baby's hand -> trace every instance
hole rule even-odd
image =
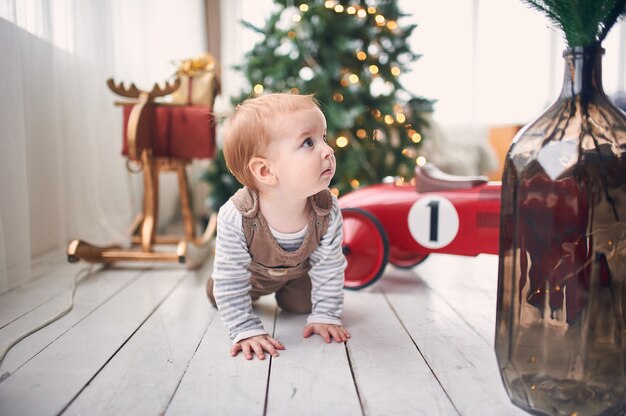
[[[233,345],[230,352],[233,357],[237,355],[239,351],[243,351],[243,355],[248,360],[252,360],[254,352],[261,361],[265,358],[264,350],[274,357],[278,356],[277,350],[284,350],[285,348],[279,341],[267,335],[259,335],[246,338]]]
[[[310,336],[314,333],[319,335],[323,338],[326,343],[331,343],[331,337],[337,342],[346,342],[351,336],[347,330],[340,325],[319,323],[312,323],[306,325],[303,331],[304,338],[308,338]]]

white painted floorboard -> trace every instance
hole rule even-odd
[[[380,283],[379,288],[387,297],[422,354],[459,412],[464,415],[503,415],[526,414],[510,403],[501,381],[492,344],[483,339],[472,327],[465,322],[461,315],[450,306],[446,298],[428,289],[427,283],[440,277],[436,273],[422,279],[412,271],[391,270]],[[427,260],[438,262],[437,270],[450,268],[450,263],[446,261],[446,255]],[[466,272],[471,265],[465,262],[465,266],[457,270],[458,273]],[[495,322],[495,307],[492,321]],[[477,259],[465,259],[469,262]],[[497,269],[489,273],[497,273]],[[481,323],[475,323],[479,328]]]
[[[140,276],[140,271],[134,270],[123,270],[115,273],[95,272],[80,282],[76,289],[74,308],[64,317],[54,322],[25,339],[10,350],[0,365],[0,373],[5,377],[14,372],[25,363],[45,348],[129,284]],[[34,309],[0,330],[0,348],[4,349],[13,339],[44,322],[68,306],[69,302],[69,285],[66,285],[63,291],[47,302]]]
[[[160,303],[185,275],[177,270],[154,270],[145,272],[122,292],[100,307],[61,336],[53,343],[0,383],[0,415],[44,415],[59,414],[93,377],[106,365],[108,361],[125,343],[132,334],[137,330]]]
[[[346,292],[343,321],[353,336],[346,344],[324,343],[318,335],[304,340],[302,333],[306,317],[279,312],[272,296],[264,297],[254,305],[266,328],[287,347],[277,358],[247,361],[241,356],[229,357],[230,340],[216,310],[208,303],[203,288],[212,267],[210,262],[198,271],[188,271],[178,265],[144,264],[97,270],[77,286],[74,311],[18,344],[0,364],[0,416],[45,415],[287,415],[504,415],[525,414],[511,405],[500,380],[493,348],[497,266],[497,257],[483,255],[475,258],[433,255],[426,262],[410,271],[389,268],[379,282],[364,291]],[[38,274],[25,285],[0,296],[0,349],[18,334],[42,322],[67,304],[67,291],[75,273],[86,265],[69,265],[49,254],[30,269]]]
[[[227,331],[213,306],[206,308],[214,315],[198,349],[195,353],[165,415],[262,415],[264,410],[267,382],[270,359],[245,361],[241,355],[233,358],[229,353],[231,345]],[[268,297],[264,297],[253,305],[267,332],[273,333],[276,310],[276,304]]]
[[[208,272],[205,268],[195,273],[188,273],[183,282],[164,301],[112,359],[69,407],[65,413],[69,415],[156,415],[164,412],[206,330],[208,324],[215,315],[215,311],[207,309],[208,302],[203,292],[203,276]]]
[[[32,280],[23,286],[8,292],[0,296],[0,329],[36,308],[47,302],[58,295],[66,293],[77,273],[88,268],[85,264],[63,264],[57,269],[50,269],[49,274]]]
[[[315,335],[305,339],[302,334],[307,315],[293,315],[280,312],[277,318],[275,337],[285,345],[286,350],[280,352],[280,356],[272,359],[268,394],[267,415],[357,415],[362,413],[355,385],[352,376],[344,343],[325,343],[321,337]]]
[[[381,293],[375,287],[361,292],[346,292],[344,322],[353,336],[348,343],[348,349],[355,377],[366,415],[453,415],[457,413],[442,387],[406,331]]]

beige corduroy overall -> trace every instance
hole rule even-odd
[[[269,226],[259,208],[258,194],[244,186],[231,199],[235,207],[243,216],[243,230],[251,260],[248,268],[251,273],[251,286],[250,295],[253,300],[257,300],[260,296],[275,293],[277,303],[283,310],[293,313],[311,313],[311,283],[308,273],[311,267],[309,263],[309,257],[318,246],[329,225],[332,202],[332,196],[328,188],[308,198],[309,203],[312,209],[303,243],[296,251],[288,252],[281,248],[271,233]],[[209,278],[207,285],[207,294],[211,303],[215,306],[215,300],[213,294],[213,279]]]

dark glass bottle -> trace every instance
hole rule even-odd
[[[513,403],[535,414],[569,415],[624,414],[626,408],[626,115],[610,103],[602,88],[601,61],[604,51],[600,46],[566,49],[564,82],[560,97],[540,116],[519,132],[507,156],[502,187],[501,219],[495,349],[503,381]]]

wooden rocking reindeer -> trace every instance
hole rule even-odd
[[[142,212],[138,214],[132,224],[131,248],[116,246],[99,247],[80,240],[72,240],[67,249],[68,262],[77,262],[81,260],[93,263],[111,263],[119,261],[153,261],[178,262],[192,268],[201,265],[209,254],[210,242],[216,228],[216,216],[212,216],[202,236],[196,237],[185,166],[195,157],[212,157],[215,144],[215,128],[210,107],[176,105],[153,101],[158,97],[169,95],[180,87],[180,78],[172,83],[168,83],[162,88],[156,83],[150,92],[139,90],[133,83],[126,89],[122,83],[116,85],[112,78],[107,81],[109,88],[118,95],[136,100],[116,104],[124,106],[125,114],[125,142],[123,153],[128,158],[127,167],[130,171],[142,171],[144,188]],[[173,171],[178,175],[179,195],[183,220],[184,236],[157,236],[159,173]],[[154,248],[158,245],[170,245],[170,251],[165,247]]]

